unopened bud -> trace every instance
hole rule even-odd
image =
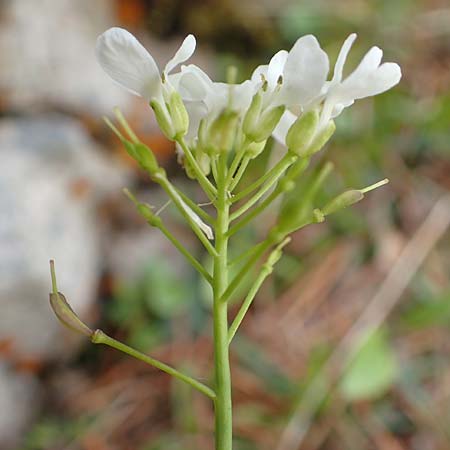
[[[175,138],[179,138],[183,137],[187,133],[189,126],[189,116],[187,112],[186,108],[180,94],[175,90],[170,96],[168,107],[169,111],[172,121],[173,129],[174,127]]]
[[[286,138],[286,144],[289,150],[290,151],[300,156],[307,156],[307,151],[310,146],[315,134],[319,120],[319,116],[317,110],[311,110],[301,115],[289,129]]]
[[[151,100],[150,104],[155,114],[155,117],[162,132],[168,139],[173,140],[176,135],[174,127],[170,116],[165,105],[161,105],[161,103],[156,100]]]
[[[50,293],[50,304],[55,314],[61,323],[72,330],[88,337],[92,337],[93,331],[85,324],[84,324],[71,307],[67,301],[64,295],[57,290],[56,278],[53,259],[50,262],[50,266],[52,282],[52,293]]]

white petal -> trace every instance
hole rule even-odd
[[[159,95],[161,84],[161,80],[158,68],[153,58],[132,34],[125,30],[120,28],[115,27],[108,30],[98,37],[96,47],[96,55],[100,64],[107,74],[116,82],[134,94],[142,96],[148,100]]]
[[[341,101],[355,99],[359,99],[379,94],[388,90],[398,83],[401,78],[401,70],[398,64],[394,63],[384,63],[376,69],[368,72],[362,73],[358,76],[351,76],[346,79],[339,88],[336,93]]]
[[[252,74],[251,79],[252,82],[256,85],[262,83],[262,80],[263,76],[266,80],[267,78],[267,74],[269,66],[267,65],[261,65],[256,68]]]
[[[339,53],[335,66],[333,76],[332,83],[337,83],[341,81],[343,74],[343,70],[348,54],[354,42],[357,37],[357,33],[353,33],[348,36],[343,45]]]
[[[346,81],[359,78],[377,69],[381,62],[383,54],[383,52],[380,48],[376,47],[372,47],[366,54],[363,58],[358,66],[346,79]]]
[[[228,84],[232,97],[231,107],[236,110],[242,112],[249,107],[254,94],[256,93],[255,85],[251,80],[247,80],[239,84],[229,86]]]
[[[166,65],[164,72],[167,74],[171,72],[175,67],[184,62],[190,58],[194,52],[196,47],[196,38],[191,34],[185,38],[180,47],[172,59],[170,59]]]
[[[310,34],[297,40],[289,54],[284,67],[282,94],[284,101],[287,105],[304,105],[309,102],[320,93],[325,82],[329,68],[329,62],[327,54],[322,50],[316,38]]]
[[[285,145],[285,140],[289,129],[296,120],[297,116],[290,111],[286,110],[282,116],[278,124],[271,135],[281,144]]]
[[[289,53],[285,50],[281,50],[274,55],[270,61],[267,72],[267,80],[270,87],[274,88],[277,84],[279,77],[283,74],[283,70]]]
[[[174,74],[179,76],[179,84],[178,89],[183,99],[187,101],[204,101],[213,90],[213,83],[206,73],[196,66],[194,65],[190,65],[182,67],[180,74]]]

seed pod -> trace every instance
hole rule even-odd
[[[331,214],[347,207],[358,202],[364,198],[364,194],[359,190],[350,190],[342,193],[333,199],[327,204],[322,208],[322,211],[325,216]]]
[[[56,277],[54,267],[54,262],[53,259],[50,263],[53,292],[49,294],[51,307],[57,317],[61,323],[72,330],[88,337],[92,337],[93,331],[85,324],[84,324],[71,307],[62,293],[58,292],[56,284]]]

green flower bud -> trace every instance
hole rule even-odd
[[[321,132],[314,137],[313,141],[309,147],[306,151],[302,156],[310,156],[322,149],[334,133],[336,128],[334,121],[330,121]]]
[[[350,190],[342,193],[336,197],[323,207],[322,211],[325,216],[329,215],[347,207],[356,203],[360,201],[364,198],[364,194],[359,190]]]
[[[211,144],[210,150],[215,153],[228,152],[232,150],[235,140],[237,132],[237,127],[239,116],[237,112],[228,110],[224,110],[214,121],[209,128],[209,136]]]
[[[151,100],[150,104],[155,114],[156,119],[160,128],[163,133],[168,139],[173,140],[176,134],[172,121],[171,117],[170,117],[166,107],[162,105],[157,100]]]
[[[184,136],[187,133],[189,125],[189,116],[186,109],[183,101],[180,94],[175,90],[170,96],[168,108],[172,121],[173,129],[174,127],[175,138],[179,138]]]
[[[301,115],[289,129],[286,138],[286,144],[289,150],[290,151],[300,156],[307,156],[308,154],[307,150],[310,146],[315,134],[319,120],[319,115],[317,110],[311,110]]]

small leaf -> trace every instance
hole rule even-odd
[[[381,331],[375,331],[367,340],[351,361],[347,368],[340,384],[340,388],[341,392],[346,399],[352,401],[367,399],[372,399],[383,395],[390,387],[395,380],[398,369],[394,354],[390,346],[385,333]]]

